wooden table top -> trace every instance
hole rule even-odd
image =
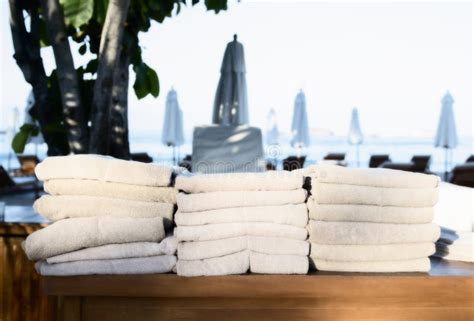
[[[48,295],[85,296],[125,296],[148,297],[271,297],[313,297],[322,291],[328,292],[335,291],[340,292],[344,290],[351,294],[355,294],[347,289],[356,289],[355,293],[362,291],[396,291],[401,288],[419,292],[421,288],[425,291],[438,292],[439,296],[445,291],[453,291],[458,290],[474,294],[474,264],[433,259],[431,273],[355,273],[313,272],[308,275],[267,275],[253,274],[207,277],[181,277],[174,274],[132,275],[105,275],[62,277],[44,277],[44,289]]]

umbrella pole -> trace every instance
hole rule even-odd
[[[445,148],[445,181],[448,181],[448,148]]]
[[[356,153],[357,163],[357,167],[359,167],[359,144],[357,144],[356,147]]]
[[[175,147],[173,144],[173,165],[176,165],[176,160],[175,151]]]

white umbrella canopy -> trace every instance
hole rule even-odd
[[[454,115],[453,108],[454,99],[448,91],[441,101],[442,107],[438,125],[437,133],[435,139],[435,147],[440,147],[444,148],[449,149],[455,148],[458,144],[458,139],[455,121]]]
[[[276,113],[274,109],[272,107],[269,112],[267,116],[267,126],[266,141],[267,145],[278,145],[279,143],[279,132],[277,124]]]
[[[351,145],[356,145],[356,149],[357,167],[359,167],[359,145],[361,145],[363,141],[363,135],[360,126],[359,118],[359,114],[357,108],[353,108],[351,116],[350,128],[349,129],[348,140]]]
[[[243,45],[237,41],[237,36],[234,34],[234,40],[227,44],[222,63],[221,69],[221,73],[214,101],[213,116],[212,122],[215,124],[226,125],[239,125],[248,123],[248,109],[247,92],[245,58]]]
[[[180,146],[184,143],[183,126],[183,115],[178,103],[177,92],[173,88],[167,93],[166,103],[165,114],[162,133],[162,143],[167,146],[173,147],[173,164],[176,160],[175,155],[175,148]]]
[[[445,95],[441,100],[442,106],[441,112],[439,120],[437,132],[434,143],[435,147],[440,147],[445,149],[445,177],[447,180],[448,172],[448,150],[454,149],[458,144],[458,139],[453,108],[454,100],[449,91]]]
[[[310,145],[309,132],[308,121],[306,107],[306,100],[305,95],[301,89],[295,99],[293,116],[291,130],[292,133],[291,146],[299,149],[306,146]]]

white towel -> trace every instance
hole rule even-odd
[[[67,262],[63,263],[49,264],[43,261],[38,262],[35,266],[38,273],[45,276],[67,276],[82,275],[105,274],[142,274],[165,273],[171,272],[175,266],[177,261],[176,256],[168,255],[162,255],[160,256],[155,256],[135,258],[100,260],[91,260]]]
[[[314,220],[329,221],[363,222],[386,223],[415,224],[428,223],[432,222],[434,214],[434,207],[420,207],[416,208],[404,207],[382,206],[370,205],[335,204],[317,204],[312,197],[307,202],[309,213],[309,217]]]
[[[179,211],[175,214],[175,220],[176,224],[181,226],[186,225],[200,225],[224,223],[253,222],[262,222],[282,224],[304,227],[307,225],[308,217],[308,211],[305,203],[295,205],[268,206],[254,207],[243,207],[229,208],[197,212],[184,213]]]
[[[115,243],[144,242],[160,242],[165,236],[163,222],[163,218],[122,218],[100,217],[88,217],[86,218],[74,218],[58,221],[48,226],[29,235],[25,242],[25,252],[30,260],[39,260],[88,247],[93,247]]]
[[[283,255],[270,255],[258,253],[246,250],[244,251],[220,257],[200,260],[185,260],[179,259],[177,263],[177,274],[183,276],[210,276],[219,275],[242,274],[247,272],[250,268],[251,272],[257,273],[276,274],[307,274],[309,264],[307,256]]]
[[[96,196],[72,196],[68,195],[60,196],[53,196],[45,195],[35,201],[33,206],[36,212],[52,221],[56,221],[67,218],[83,217],[108,216],[138,218],[163,217],[168,226],[172,224],[174,205],[169,203],[147,202]]]
[[[143,201],[169,203],[176,203],[177,189],[170,187],[161,187],[134,185],[120,183],[106,182],[88,179],[54,179],[44,182],[44,190],[51,195],[75,195],[111,197],[139,201]]]
[[[250,264],[250,259],[248,251],[244,251],[221,257],[199,260],[178,260],[176,266],[177,274],[181,276],[212,276],[221,275],[244,274],[249,270]]]
[[[311,259],[318,270],[323,271],[352,272],[379,272],[383,273],[400,272],[428,272],[430,269],[430,262],[429,258],[418,258],[418,259],[395,261],[381,261],[359,262],[337,261],[329,261],[318,259]]]
[[[108,156],[94,155],[72,155],[68,156],[56,156],[47,158],[35,167],[35,173],[39,180],[44,181],[55,179],[89,179],[103,181],[136,185],[155,186],[169,186],[173,170],[171,167],[133,161],[127,161],[113,158]]]
[[[439,225],[456,231],[465,232],[474,232],[474,188],[466,187],[443,182],[439,185],[439,201],[434,208],[435,214],[434,222]]]
[[[432,255],[435,251],[434,243],[428,242],[422,243],[408,243],[381,245],[335,245],[311,244],[311,252],[310,256],[315,259],[319,259],[331,261],[395,261],[422,258]]]
[[[57,263],[61,263],[75,261],[95,260],[118,259],[155,256],[166,255],[175,255],[177,248],[177,239],[173,236],[168,236],[159,243],[153,242],[139,242],[116,244],[109,244],[95,247],[91,247],[78,250],[47,258],[46,262],[50,264]]]
[[[307,230],[304,228],[287,225],[267,223],[224,223],[222,224],[214,224],[199,226],[178,226],[174,231],[178,241],[203,241],[216,240],[242,236],[258,236],[271,237],[286,238],[296,240],[306,240],[307,236]]]
[[[319,204],[360,204],[386,206],[411,207],[431,207],[435,205],[438,199],[438,192],[437,188],[391,188],[373,187],[349,185],[321,183],[312,183],[312,198]]]
[[[434,224],[396,224],[353,222],[326,222],[310,220],[310,240],[314,243],[321,244],[360,245],[378,245],[385,244],[408,243],[434,242],[439,238],[440,232],[440,228]]]
[[[190,193],[216,192],[225,191],[272,191],[293,190],[302,188],[304,179],[303,174],[294,172],[284,171],[270,171],[262,173],[238,173],[216,174],[178,175],[176,181],[176,188],[184,191]]]
[[[280,255],[292,255],[307,256],[309,253],[309,243],[305,241],[295,240],[280,238],[249,236],[241,236],[232,238],[207,241],[189,242],[180,242],[178,245],[178,258],[185,260],[197,260],[224,256],[246,250],[249,250],[260,253]]]
[[[271,274],[307,274],[309,267],[309,261],[307,256],[289,255],[274,255],[258,253],[251,251],[250,254],[250,270],[252,273]]]
[[[300,204],[305,202],[307,193],[304,189],[296,189],[298,190],[286,191],[237,191],[217,192],[190,194],[179,193],[177,197],[178,208],[182,212],[192,212],[203,211],[226,208],[264,206],[271,206],[293,204]]]
[[[440,239],[436,243],[436,253],[433,255],[447,260],[470,262],[474,262],[474,233],[468,232],[458,232],[452,231],[442,228]]]
[[[438,176],[418,173],[414,173],[396,170],[377,168],[364,169],[356,168],[349,168],[331,165],[314,165],[305,169],[305,174],[315,178],[317,182],[325,183],[344,184],[351,185],[394,188],[433,188],[438,186],[440,180]]]

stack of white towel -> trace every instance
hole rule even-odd
[[[178,253],[177,274],[187,276],[242,274],[247,272],[275,274],[305,274],[308,270],[308,262],[309,246],[306,227],[308,218],[306,203],[307,192],[302,187],[304,178],[302,173],[276,172],[262,173],[213,174],[201,175],[179,175],[176,180],[176,188],[184,192],[179,194],[177,199],[178,209],[175,219],[177,227],[175,233],[178,240]]]
[[[442,182],[439,188],[439,201],[435,208],[435,216],[434,220],[441,228],[441,235],[439,239],[436,243],[436,251],[435,256],[448,260],[474,262],[474,189],[470,188]]]
[[[437,176],[382,169],[352,169],[328,165],[315,165],[304,172],[311,177],[311,195],[308,202],[310,220],[309,228],[311,247],[311,260],[318,270],[352,272],[406,272],[415,271],[424,272],[430,269],[429,256],[435,252],[434,243],[440,235],[439,227],[432,223],[434,212],[433,208],[438,198],[437,188],[439,181]]]
[[[175,267],[177,242],[173,236],[166,237],[166,230],[172,229],[177,190],[170,186],[175,171],[170,167],[119,160],[114,158],[95,155],[75,155],[48,158],[37,166],[35,170],[38,179],[44,181],[44,189],[51,195],[45,195],[35,202],[34,207],[37,212],[54,223],[32,234],[26,240],[24,246],[29,259],[38,261],[36,266],[39,273],[45,275],[122,274],[155,273],[169,272]]]

